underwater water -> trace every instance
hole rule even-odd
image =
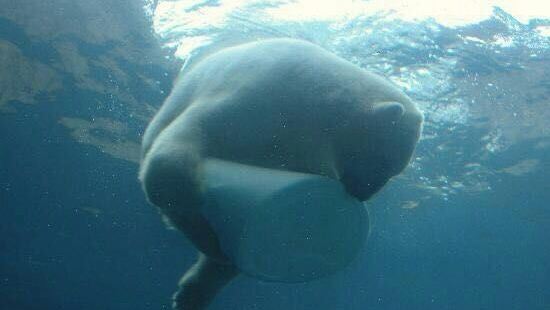
[[[372,227],[366,248],[350,267],[333,276],[305,284],[266,283],[242,275],[221,291],[209,309],[550,309],[550,153],[550,7],[542,1],[460,1],[444,3],[425,1],[196,1],[80,0],[26,1],[0,0],[0,265],[0,309],[171,309],[170,299],[183,272],[196,260],[196,252],[180,232],[166,229],[157,211],[147,203],[137,178],[140,140],[147,124],[169,92],[176,75],[204,54],[224,46],[272,37],[291,37],[311,41],[363,68],[388,78],[416,102],[425,115],[424,130],[412,163],[403,174],[393,179],[375,198],[367,202]]]

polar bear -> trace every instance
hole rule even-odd
[[[412,101],[391,83],[354,65],[311,43],[294,39],[269,39],[226,48],[211,54],[200,60],[177,81],[171,93],[148,127],[143,137],[140,179],[149,202],[158,207],[170,224],[184,233],[200,252],[198,262],[182,277],[179,290],[174,297],[174,308],[179,309],[204,309],[219,290],[240,272],[222,252],[216,234],[199,211],[204,186],[199,167],[206,158],[216,158],[247,165],[327,176],[340,182],[348,193],[361,201],[367,200],[408,165],[421,132],[423,116]]]

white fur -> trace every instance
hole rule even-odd
[[[262,167],[325,175],[341,181],[350,194],[362,200],[368,199],[392,177],[400,173],[408,164],[421,131],[422,115],[408,97],[386,80],[367,72],[311,43],[290,39],[273,39],[231,47],[205,57],[179,79],[172,92],[149,126],[144,137],[140,176],[147,196],[176,227],[184,232],[197,247],[213,261],[229,263],[221,253],[214,233],[198,212],[202,191],[201,162],[206,158],[217,158]],[[186,274],[187,279],[197,278]]]

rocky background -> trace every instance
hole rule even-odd
[[[94,145],[112,156],[136,162],[139,157],[139,144],[141,131],[162,101],[180,65],[170,56],[170,51],[161,49],[157,39],[152,32],[151,19],[144,13],[146,2],[131,0],[118,1],[102,0],[97,1],[71,0],[40,1],[30,0],[20,1],[0,0],[0,113],[18,113],[22,105],[42,105],[49,115],[42,117],[43,122],[55,120],[62,126],[66,127],[77,141]]]

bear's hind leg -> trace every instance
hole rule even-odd
[[[215,233],[201,213],[200,208],[202,204],[200,165],[200,154],[192,147],[188,147],[183,144],[171,141],[163,141],[154,145],[143,159],[140,171],[140,179],[149,202],[158,207],[170,224],[184,233],[197,249],[212,258],[224,261],[225,257],[222,253]]]
[[[217,293],[239,273],[233,265],[229,264],[224,264],[216,262],[202,254],[200,254],[196,263],[184,274],[179,283],[179,290],[173,295],[173,308],[177,310],[199,310],[206,309]]]

